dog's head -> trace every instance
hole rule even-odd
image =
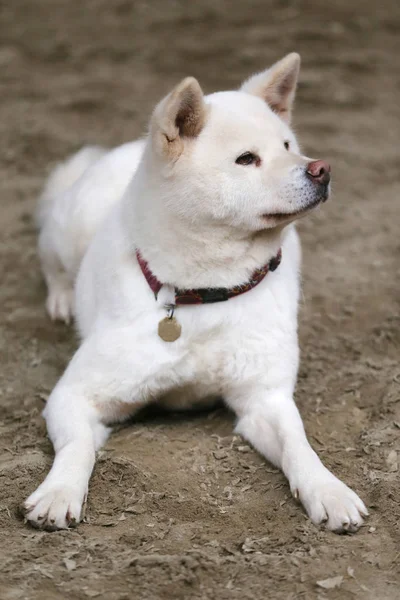
[[[313,160],[301,155],[295,136],[290,127],[290,120],[300,65],[300,56],[294,53],[288,55],[269,69],[252,77],[238,91],[220,92],[205,97],[197,81],[192,77],[184,80],[155,108],[150,127],[151,153],[160,168],[156,170],[163,180],[158,183],[170,211],[195,224],[218,222],[249,231],[258,231],[282,226],[305,214],[329,196],[330,166],[322,160]]]

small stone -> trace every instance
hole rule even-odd
[[[215,459],[220,460],[227,458],[228,455],[226,451],[222,449],[220,450],[214,451],[213,454],[215,458]]]
[[[238,451],[243,453],[247,453],[251,451],[251,448],[247,445],[240,445],[242,446],[238,446],[237,449]]]
[[[392,449],[388,454],[386,458],[386,463],[390,472],[396,472],[398,469],[398,455],[396,451],[397,450]]]

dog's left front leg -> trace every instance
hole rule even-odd
[[[314,524],[326,523],[328,528],[337,532],[355,532],[363,522],[362,515],[368,515],[366,507],[360,498],[347,486],[333,475],[322,463],[308,442],[300,415],[290,392],[283,390],[262,390],[258,389],[250,390],[244,397],[243,390],[227,399],[229,404],[235,411],[239,417],[236,431],[249,441],[252,445],[272,463],[283,471],[289,481],[292,494],[301,501]]]

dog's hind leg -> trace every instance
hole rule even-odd
[[[67,192],[78,179],[107,152],[103,149],[98,147],[86,147],[56,167],[51,174],[39,199],[36,214],[36,222],[40,230],[39,241],[39,254],[43,273],[47,284],[48,292],[46,307],[48,313],[52,320],[61,320],[69,323],[73,314],[73,290],[75,277],[82,255],[82,241],[71,229],[70,217],[65,212],[65,207],[72,201]],[[68,268],[62,259],[68,257]]]
[[[138,353],[132,352],[132,347],[124,348],[118,344],[122,335],[118,330],[114,334],[93,336],[85,341],[72,360],[65,373],[49,397],[44,413],[49,435],[55,448],[55,457],[53,465],[45,480],[26,501],[23,507],[26,518],[33,526],[48,529],[62,529],[79,522],[88,487],[88,483],[95,463],[95,453],[105,441],[109,432],[108,423],[126,418],[148,400],[140,397],[143,384],[142,370],[135,365],[135,358],[142,356],[138,347]],[[148,360],[149,370],[152,362]]]
[[[47,288],[46,310],[52,320],[60,320],[69,324],[73,316],[74,294],[74,277],[73,273],[69,273],[63,263],[58,251],[58,246],[62,240],[57,239],[57,234],[47,222],[40,233],[38,246],[41,265]]]
[[[74,286],[68,275],[65,271],[61,270],[50,275],[47,273],[45,277],[48,289],[46,304],[46,309],[51,319],[64,321],[64,322],[69,325],[73,316],[74,298]]]
[[[257,388],[252,390],[244,398],[242,390],[236,397],[232,393],[229,403],[239,416],[236,431],[246,439],[273,464],[282,470],[288,479],[293,496],[301,501],[314,524],[326,522],[328,528],[337,532],[355,532],[363,522],[362,515],[368,515],[366,507],[360,498],[346,485],[334,476],[322,463],[308,442],[300,415],[290,393],[286,390],[264,390]]]

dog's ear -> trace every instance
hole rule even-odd
[[[153,114],[151,122],[151,131],[158,151],[169,155],[176,160],[183,151],[184,142],[197,137],[205,124],[206,114],[206,107],[202,90],[197,80],[191,76],[183,80],[171,93],[158,104]]]
[[[241,91],[260,97],[284,120],[289,123],[290,122],[292,106],[294,101],[300,67],[300,56],[296,53],[290,53],[267,70],[253,76],[242,85]]]

